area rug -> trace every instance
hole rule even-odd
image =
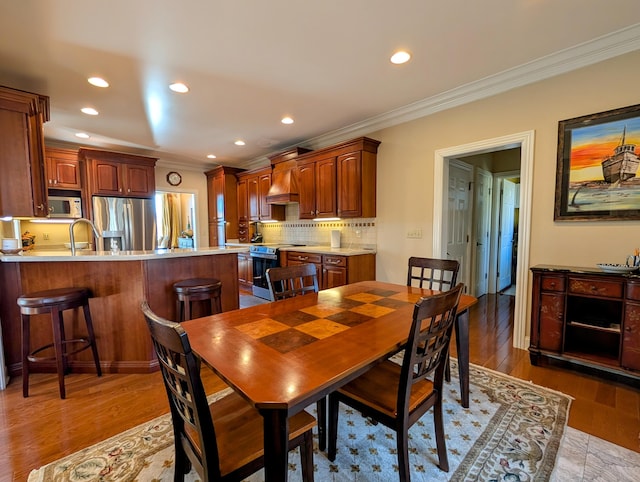
[[[431,410],[410,429],[410,460],[412,481],[545,481],[550,479],[566,423],[571,399],[566,395],[474,365],[470,369],[471,389],[470,408],[464,409],[460,404],[456,360],[452,359],[452,381],[445,384],[444,399],[445,428],[450,469],[447,474],[438,468]],[[173,439],[170,415],[165,415],[31,472],[28,482],[73,481],[173,481]],[[315,481],[322,482],[393,481],[398,479],[395,433],[380,424],[374,425],[346,406],[341,405],[337,459],[332,463],[316,448],[314,455]],[[289,456],[289,481],[302,481],[299,454],[293,451]],[[261,471],[248,478],[250,482],[264,481]],[[185,479],[191,482],[199,481],[198,475],[192,472]],[[227,395],[227,390],[212,396],[218,398]],[[315,414],[315,404],[307,409]]]

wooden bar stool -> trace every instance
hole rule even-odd
[[[22,360],[23,396],[28,398],[29,363],[55,360],[59,382],[60,398],[65,399],[64,377],[68,370],[68,357],[91,347],[98,377],[102,375],[96,344],[89,304],[90,291],[86,288],[60,288],[26,294],[19,297],[16,304],[20,305],[22,329]],[[50,314],[53,330],[53,342],[31,351],[30,346],[30,315]],[[88,338],[65,339],[63,311],[83,307],[84,316],[88,334]],[[54,357],[35,356],[39,353],[54,347]]]
[[[211,278],[194,278],[184,280],[174,283],[173,288],[176,295],[176,312],[179,322],[192,319],[192,308],[191,303],[194,301],[205,301],[210,300],[210,304],[208,308],[208,314],[216,314],[222,312],[221,299],[221,290],[222,284],[220,280]]]

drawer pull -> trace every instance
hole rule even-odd
[[[551,282],[550,284],[551,288],[555,288],[556,286],[555,280],[554,282]]]
[[[595,291],[593,292],[597,291],[597,287],[594,285],[591,286],[591,291]]]
[[[300,256],[296,257],[299,258],[297,259],[303,261],[308,259],[308,256]]]
[[[336,265],[341,263],[341,261],[339,260],[326,260],[325,263],[328,264]]]

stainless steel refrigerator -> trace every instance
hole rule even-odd
[[[93,221],[102,239],[102,245],[97,249],[107,251],[112,248],[112,240],[116,241],[118,249],[127,251],[134,250],[154,250],[156,246],[156,232],[155,199],[148,199],[126,198],[93,196]]]

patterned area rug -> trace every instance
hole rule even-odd
[[[456,361],[452,359],[452,382],[445,384],[444,402],[447,443],[450,470],[447,474],[438,469],[431,410],[410,429],[410,457],[412,481],[545,481],[550,479],[566,423],[570,402],[568,396],[492,371],[471,365],[470,409],[463,409],[460,404]],[[71,481],[173,481],[173,440],[170,416],[165,415],[119,435],[33,471],[29,477],[28,482]],[[373,425],[349,408],[341,405],[337,459],[334,463],[329,462],[324,453],[315,450],[316,481],[397,481],[397,463],[395,434],[380,424]],[[291,452],[289,481],[301,481],[299,454]],[[250,482],[261,482],[264,478],[261,470],[250,478]],[[199,480],[193,471],[186,480],[195,482]],[[218,398],[226,395],[227,390],[212,396]],[[315,404],[307,410],[315,413]]]

